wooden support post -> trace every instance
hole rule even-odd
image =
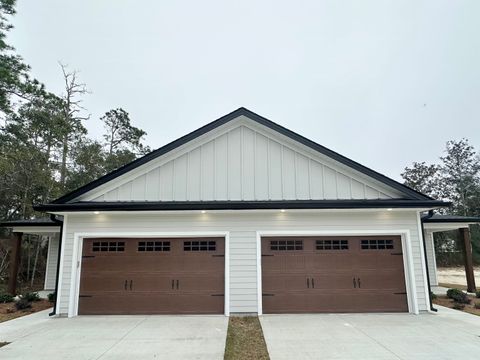
[[[476,290],[474,273],[473,266],[472,248],[470,232],[469,228],[461,228],[459,229],[463,246],[465,271],[467,283],[467,292],[475,292]]]
[[[8,293],[14,296],[16,295],[17,279],[19,267],[21,256],[21,246],[23,235],[23,233],[17,232],[13,232],[13,239],[12,252],[10,258],[10,273],[8,285]]]

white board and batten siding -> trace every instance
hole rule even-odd
[[[431,286],[438,286],[438,282],[437,269],[435,252],[434,237],[434,232],[426,230],[425,233],[425,239],[426,251],[428,263],[429,277]]]
[[[399,192],[369,177],[282,135],[256,123],[244,117],[240,117],[204,135],[109,182],[81,196],[75,200],[92,201],[208,201],[243,200],[247,201],[276,200],[286,200],[385,199],[402,197]]]
[[[46,269],[45,276],[44,290],[50,290],[54,291],[56,283],[56,273],[58,260],[59,240],[59,233],[52,235],[49,238]]]
[[[132,236],[136,234],[203,232],[228,232],[230,241],[229,268],[230,297],[229,308],[231,313],[254,313],[258,311],[257,268],[257,232],[282,231],[291,233],[308,231],[315,232],[356,232],[390,232],[394,229],[408,232],[411,248],[413,273],[409,274],[414,282],[414,287],[419,311],[428,310],[422,264],[422,255],[416,211],[308,211],[292,211],[283,212],[275,211],[252,211],[208,212],[204,214],[197,212],[170,212],[102,213],[98,215],[91,214],[70,213],[64,226],[65,236],[63,251],[63,263],[60,290],[60,299],[58,312],[64,315],[69,313],[71,286],[77,281],[72,278],[73,247],[75,234],[86,233],[105,234],[105,236],[121,233]]]

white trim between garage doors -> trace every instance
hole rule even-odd
[[[86,233],[74,233],[74,239],[72,259],[72,273],[71,278],[72,280],[70,289],[69,300],[68,317],[73,317],[78,315],[78,307],[80,283],[81,266],[82,262],[83,240],[85,238],[105,237],[126,238],[161,238],[210,237],[223,237],[225,240],[225,255],[224,259],[225,264],[224,299],[224,314],[229,317],[230,311],[230,295],[229,274],[230,252],[229,248],[230,236],[230,232],[96,232]]]
[[[412,251],[411,244],[410,230],[407,229],[403,230],[348,230],[335,231],[331,230],[319,231],[271,231],[265,230],[256,232],[257,260],[257,297],[258,315],[263,315],[262,282],[261,247],[261,238],[267,236],[364,236],[373,235],[397,235],[401,236],[404,267],[404,272],[406,284],[407,298],[409,313],[417,314],[419,313],[415,282]]]

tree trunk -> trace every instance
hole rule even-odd
[[[62,162],[61,164],[60,183],[62,186],[63,187],[65,186],[66,174],[67,152],[68,154],[68,140],[66,135],[63,140]]]

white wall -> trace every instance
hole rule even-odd
[[[240,118],[202,137],[149,162],[81,196],[78,200],[91,201],[182,201],[259,200],[383,199],[404,197],[398,191],[301,144],[256,123],[246,118]]]
[[[60,314],[67,314],[69,309],[69,300],[72,281],[72,265],[73,245],[75,233],[93,232],[98,233],[126,232],[130,233],[143,232],[156,232],[225,231],[230,233],[230,312],[257,312],[257,265],[256,231],[263,231],[354,231],[406,229],[410,234],[416,291],[419,311],[428,310],[424,281],[417,215],[415,211],[330,211],[291,211],[283,213],[276,211],[252,211],[208,212],[204,214],[199,212],[157,213],[145,212],[86,214],[74,213],[67,216],[64,225],[65,234],[62,261],[62,273],[60,277],[60,300],[58,310]]]
[[[49,241],[48,248],[46,270],[45,279],[44,290],[54,290],[56,281],[56,274],[58,259],[59,233],[49,236]]]
[[[438,284],[437,272],[436,259],[434,245],[434,236],[432,231],[425,230],[425,241],[429,273],[430,283],[431,286],[437,286]]]

